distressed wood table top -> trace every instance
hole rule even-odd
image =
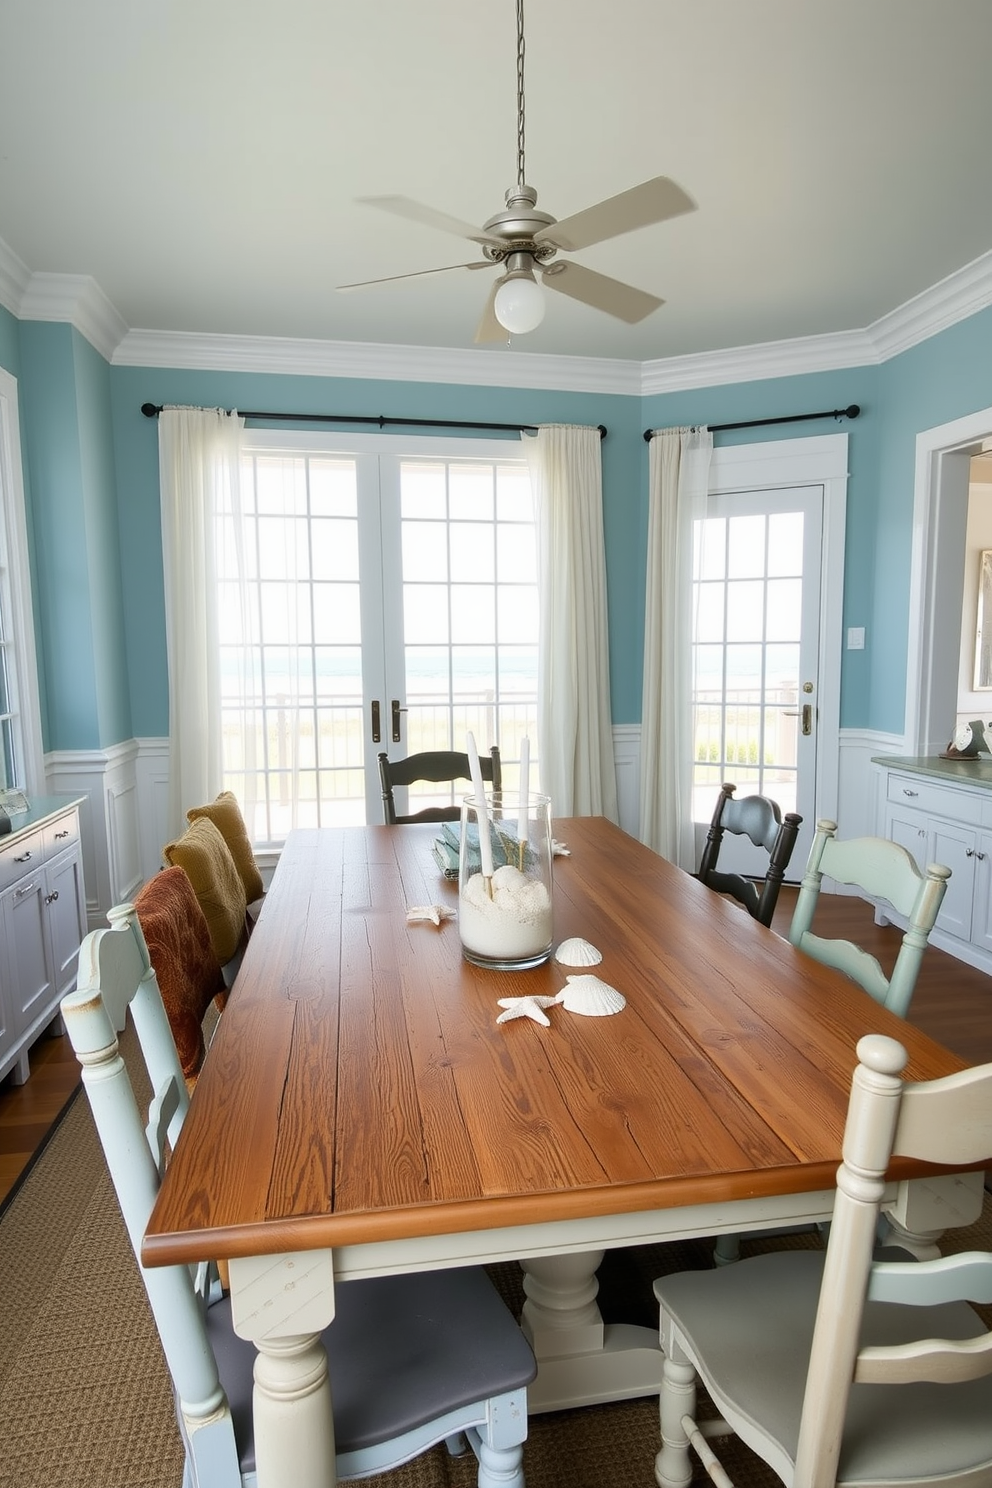
[[[555,963],[517,974],[477,969],[462,959],[456,921],[407,923],[406,908],[437,902],[456,906],[456,886],[441,879],[430,849],[437,827],[402,826],[297,831],[290,835],[206,1063],[147,1232],[142,1256],[150,1264],[340,1246],[817,1190],[833,1187],[857,1039],[866,1032],[891,1033],[908,1047],[910,1078],[931,1078],[961,1068],[959,1059],[871,999],[602,818],[556,819],[554,832],[572,851],[554,864],[554,941],[581,934],[604,952],[598,974],[627,997],[627,1008],[613,1017],[583,1017],[552,1007],[550,1029],[523,1017],[497,1027],[498,997],[559,993],[570,970]],[[889,1176],[913,1177],[921,1166],[902,1162]]]

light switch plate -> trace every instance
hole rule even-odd
[[[865,648],[865,627],[849,627],[847,633],[847,649],[852,650],[861,650]]]

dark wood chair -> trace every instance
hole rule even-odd
[[[455,821],[460,819],[460,806],[429,807],[413,814],[397,815],[393,795],[394,787],[425,781],[437,783],[461,780],[471,781],[471,772],[467,753],[451,751],[417,753],[401,760],[390,761],[385,752],[378,755],[385,824]],[[490,783],[494,791],[501,790],[501,767],[498,747],[493,745],[488,755],[479,758],[483,780]]]
[[[795,813],[786,813],[784,820],[777,803],[758,794],[734,801],[735,784],[724,783],[722,787],[706,838],[697,877],[706,885],[718,892],[730,894],[745,906],[750,914],[762,924],[770,927],[782,881],[796,842],[802,817]],[[758,847],[768,851],[769,861],[762,887],[740,874],[717,871],[717,862],[724,831],[746,836]]]

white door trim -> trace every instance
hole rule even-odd
[[[992,433],[991,407],[917,434],[909,611],[905,726],[905,750],[911,754],[927,754],[945,747],[956,716],[961,607],[970,457]],[[957,605],[948,602],[948,593],[958,593]]]
[[[817,817],[837,819],[839,779],[840,689],[842,644],[844,564],[848,467],[848,434],[839,434],[714,448],[710,468],[709,489],[712,495],[739,490],[758,490],[784,486],[821,485],[823,489],[819,653],[819,706],[815,796]]]

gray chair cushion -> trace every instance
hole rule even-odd
[[[464,1405],[526,1386],[537,1374],[534,1356],[515,1321],[481,1267],[343,1282],[336,1290],[336,1317],[322,1337],[328,1352],[337,1453],[342,1453],[388,1441]],[[207,1310],[207,1329],[231,1408],[242,1471],[254,1471],[255,1461],[251,1404],[255,1347],[233,1334],[229,1297]]]

